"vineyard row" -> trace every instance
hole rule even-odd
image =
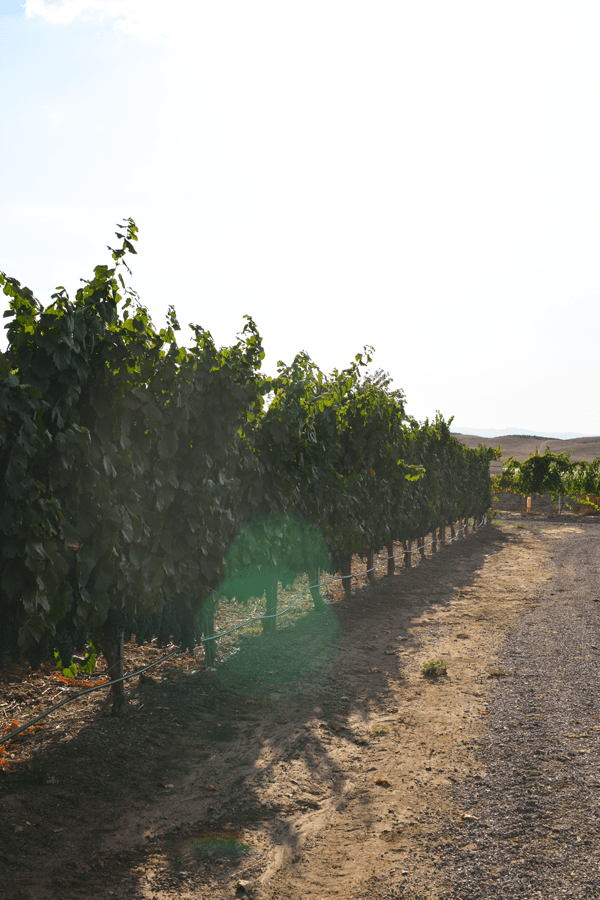
[[[352,553],[373,554],[393,541],[413,541],[471,515],[483,516],[492,503],[489,463],[496,451],[467,449],[454,438],[442,417],[419,423],[406,414],[403,395],[384,373],[366,374],[371,352],[367,347],[344,369],[324,375],[304,351],[269,376],[260,371],[264,354],[259,333],[249,316],[234,346],[217,348],[209,332],[194,325],[192,347],[178,345],[179,322],[171,306],[165,328],[157,329],[118,269],[137,240],[137,228],[130,218],[117,234],[122,246],[111,251],[115,266],[99,265],[73,300],[59,287],[46,308],[15,279],[0,273],[0,285],[9,300],[6,353],[0,357],[0,661],[25,655],[33,665],[55,657],[63,671],[73,670],[72,653],[85,649],[88,669],[101,647],[113,677],[123,675],[123,646],[127,636],[190,647],[210,631],[215,602],[221,595],[243,603],[266,594],[269,610],[277,608],[277,584],[291,584],[299,573],[337,572],[348,580]],[[125,701],[121,682],[112,692],[117,713]]]

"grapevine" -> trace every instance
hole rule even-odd
[[[367,347],[344,369],[324,375],[305,352],[280,365],[274,378],[261,373],[263,353],[260,335],[248,316],[234,346],[218,348],[209,332],[195,324],[191,348],[177,345],[178,319],[170,307],[165,328],[157,329],[134,291],[126,287],[119,267],[135,249],[137,226],[128,218],[116,234],[122,246],[111,250],[113,266],[99,265],[72,299],[59,287],[46,308],[15,279],[0,273],[0,285],[9,300],[6,352],[0,358],[0,663],[21,656],[35,665],[54,657],[62,670],[71,668],[73,653],[102,647],[112,676],[122,677],[125,639],[193,646],[199,634],[212,635],[217,597],[234,597],[240,602],[266,593],[272,610],[277,604],[277,584],[287,585],[301,572],[345,571],[352,553],[372,552],[394,540],[413,540],[462,516],[484,513],[491,504],[489,462],[495,451],[466,449],[454,438],[442,417],[420,424],[406,415],[402,391],[392,391],[386,373],[364,374],[373,350]],[[112,686],[116,707],[124,708],[123,683]]]

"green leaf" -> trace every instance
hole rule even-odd
[[[56,668],[61,672],[64,677],[71,678],[75,678],[78,671],[77,664],[73,661],[69,667],[64,667],[59,653],[55,648],[54,652],[54,656],[56,664]]]
[[[130,519],[129,515],[125,509],[123,509],[121,515],[122,513],[122,525],[121,532],[125,540],[129,543],[133,540],[134,535],[133,526]]]

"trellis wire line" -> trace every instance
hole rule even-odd
[[[334,576],[329,580],[324,582],[320,581],[316,584],[307,586],[297,595],[292,600],[284,609],[275,613],[256,616],[227,630],[211,636],[203,638],[200,643],[203,643],[209,640],[214,640],[231,633],[257,621],[269,618],[276,618],[286,613],[300,598],[305,593],[315,587],[325,587],[336,581],[343,581],[347,578],[357,578],[381,567],[390,559],[398,558],[402,556],[406,553],[411,553],[418,552],[421,548],[417,548],[401,552],[387,557],[371,568],[358,573],[356,575],[342,576]],[[444,544],[449,544],[456,540],[460,532],[464,530],[467,526],[460,526],[457,533],[454,538],[444,542]],[[479,527],[486,523],[488,517],[484,515]],[[423,549],[432,545],[435,541],[431,541],[423,545]]]
[[[371,568],[350,576],[335,576],[324,582],[320,581],[301,590],[283,610],[273,614],[256,616],[225,631],[206,637],[200,638],[199,645],[209,641],[218,639],[246,627],[254,622],[269,618],[276,618],[284,614],[308,591],[315,587],[325,587],[336,581],[342,581],[346,578],[357,578],[379,568],[391,559],[399,558],[406,553],[413,553],[432,545],[434,540],[422,546],[396,554],[387,557]],[[62,706],[85,695],[111,686],[135,677],[156,666],[182,651],[180,647],[139,670],[119,678],[90,687],[69,696],[4,737],[0,737],[0,745],[12,739],[32,726]],[[444,546],[453,542],[467,526],[460,526],[454,537],[444,542]],[[477,527],[487,524],[487,515],[484,515],[482,520]]]
[[[386,557],[375,566],[355,576],[340,576],[341,579],[349,577],[358,577],[363,574],[367,574],[383,566],[388,560],[398,558],[406,554],[410,554],[418,552],[435,543],[441,543],[443,542],[433,540],[419,547],[404,551],[404,549],[401,553]],[[453,542],[457,539],[460,534],[467,526],[460,526],[457,530],[456,534],[448,540],[444,540],[443,544],[444,546]],[[487,515],[485,514],[477,527],[481,527],[487,523]]]

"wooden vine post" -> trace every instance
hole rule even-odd
[[[110,679],[123,678],[124,674],[124,637],[122,631],[118,640],[113,640],[102,636],[101,641],[101,649],[107,664],[107,674]],[[125,714],[127,710],[127,702],[124,689],[124,682],[122,681],[110,686],[110,698],[112,702],[111,715],[116,716],[120,716]]]
[[[389,576],[394,575],[395,571],[394,546],[393,541],[390,541],[387,545],[387,554],[388,558],[387,563],[387,573]]]
[[[344,588],[344,592],[346,599],[351,599],[351,556],[345,556],[342,561],[341,566],[342,581]]]
[[[201,617],[201,629],[204,640],[203,643],[205,658],[205,664],[207,668],[214,668],[216,656],[216,642],[214,638],[214,618],[217,605],[217,594],[211,593],[202,606]]]
[[[411,539],[406,541],[402,541],[402,545],[404,553],[404,564],[406,568],[410,568],[412,565],[412,543]]]
[[[420,555],[422,560],[426,559],[425,558],[425,536],[423,535],[417,539],[417,543],[419,550]]]
[[[374,551],[372,547],[368,547],[366,556],[367,562],[367,574],[368,580],[370,585],[374,586],[376,583],[376,578],[374,568]]]
[[[435,528],[432,531],[432,554],[436,554],[437,552],[437,528],[433,527]]]
[[[308,575],[310,590],[315,609],[322,609],[324,606],[324,602],[320,590],[320,573],[319,568],[308,570]]]
[[[453,520],[450,524],[451,536],[451,540],[454,540],[456,536],[455,525],[454,527],[454,522]]]
[[[446,543],[446,532],[445,525],[441,525],[439,528],[439,539],[440,547],[444,547]]]
[[[269,581],[266,590],[266,616],[270,618],[263,619],[263,633],[274,633],[276,630],[276,621],[275,617],[277,610],[277,599],[278,583],[276,578]]]

